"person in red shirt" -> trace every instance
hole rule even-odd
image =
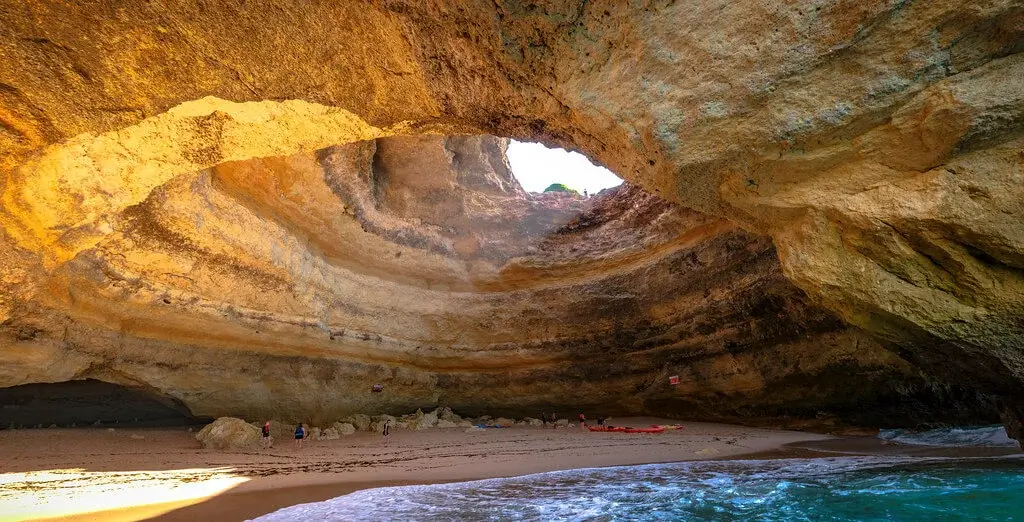
[[[267,420],[262,427],[262,444],[264,448],[268,448],[272,447],[271,431],[270,424],[270,420]]]

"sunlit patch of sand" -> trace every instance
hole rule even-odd
[[[80,469],[60,469],[0,474],[0,505],[4,506],[0,513],[0,522],[72,516],[96,512],[157,504],[166,505],[165,509],[147,512],[148,516],[154,516],[173,509],[201,501],[246,482],[248,478],[237,475],[234,468],[222,468],[103,472]]]

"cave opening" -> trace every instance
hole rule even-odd
[[[559,185],[564,188],[582,194],[594,195],[603,190],[619,186],[624,181],[602,165],[594,163],[582,154],[555,147],[549,147],[541,143],[519,141],[512,139],[509,143],[506,155],[514,176],[526,192],[545,192],[559,189]]]
[[[196,416],[178,400],[138,388],[129,387],[93,379],[87,379],[52,383],[38,383],[0,388],[0,429],[12,429],[54,427],[86,427],[91,426],[116,427],[164,427],[197,425],[210,422],[212,418]]]

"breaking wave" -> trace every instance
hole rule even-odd
[[[315,520],[363,521],[376,520],[594,520],[598,521],[635,520],[931,520],[1013,520],[1024,516],[1024,460],[1014,457],[961,459],[870,456],[814,459],[790,459],[747,461],[710,461],[562,471],[517,477],[448,484],[380,488],[361,491],[327,501],[289,507],[256,519],[263,522],[285,522]]]
[[[1010,439],[1002,425],[965,428],[949,428],[937,429],[920,432],[898,429],[880,430],[879,438],[904,444],[930,446],[949,447],[1018,447],[1017,441]]]

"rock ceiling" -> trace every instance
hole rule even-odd
[[[920,375],[1000,397],[1008,412],[1021,410],[1024,375],[1024,153],[1024,7],[1018,1],[966,2],[557,2],[322,2],[289,6],[127,2],[111,5],[0,1],[0,242],[0,321],[4,332],[2,385],[102,375],[176,393],[184,403],[228,411],[280,393],[291,385],[250,379],[253,372],[317,379],[397,379],[411,390],[403,405],[429,392],[448,400],[502,382],[473,405],[499,407],[501,395],[533,396],[559,356],[558,381],[592,381],[613,367],[633,376],[611,386],[637,386],[634,378],[681,365],[700,375],[700,364],[663,361],[657,353],[690,354],[679,343],[716,334],[780,351],[791,327],[808,331],[817,357],[854,346],[873,354],[852,364],[885,366],[880,384]],[[635,185],[593,202],[550,201],[521,195],[495,159],[500,140],[438,136],[506,135],[578,149]],[[744,380],[715,365],[708,379],[738,379],[727,388],[783,393],[782,374],[819,371],[768,353],[785,371]],[[609,395],[595,401],[652,409],[696,403],[689,391]],[[743,393],[744,405],[720,401],[723,408],[797,403]],[[770,310],[776,310],[778,334],[750,333]],[[518,405],[544,403],[564,392],[563,384]],[[360,367],[314,363],[315,357],[358,359]],[[280,405],[316,409],[299,398],[281,399]],[[682,251],[711,264],[684,264]],[[502,378],[469,368],[509,370]],[[217,373],[230,360],[238,375]],[[192,371],[170,371],[187,359]]]

